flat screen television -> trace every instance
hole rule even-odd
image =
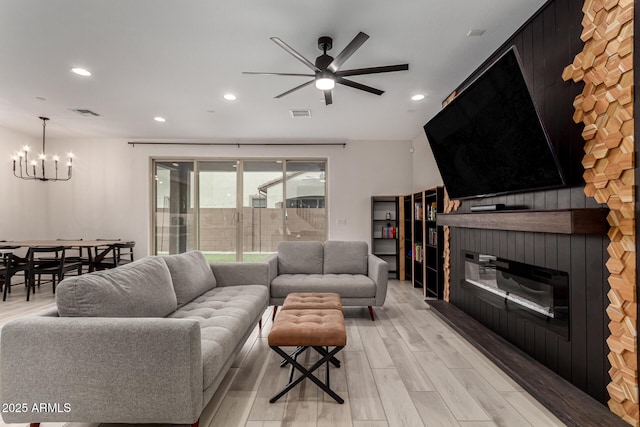
[[[465,199],[564,186],[565,180],[553,148],[544,127],[523,74],[515,45],[506,52],[424,126],[426,135],[448,194],[453,199]]]

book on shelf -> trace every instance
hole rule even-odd
[[[417,243],[415,244],[414,245],[414,260],[418,262],[423,262],[424,256],[424,254],[422,244],[418,243]]]
[[[382,227],[382,232],[381,237],[384,239],[396,239],[397,237],[397,227],[388,226],[386,227]]]
[[[425,218],[429,221],[436,221],[437,211],[437,202],[434,202],[427,206],[427,218]]]
[[[423,204],[420,202],[416,202],[414,205],[414,212],[415,220],[422,220],[423,218]]]
[[[433,246],[437,246],[438,242],[437,228],[429,228],[427,234],[428,244]]]

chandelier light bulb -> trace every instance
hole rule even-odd
[[[37,165],[37,161],[36,160],[32,160],[31,163],[32,166],[36,166]]]
[[[29,152],[30,151],[30,147],[25,145],[23,148],[24,153],[25,152]]]
[[[73,159],[74,158],[74,154],[71,152],[69,152],[68,155],[69,159]]]
[[[17,156],[21,158],[23,158],[25,154],[25,152],[23,151],[19,151],[21,152],[18,152]]]
[[[56,155],[55,155],[51,158],[53,158],[53,160],[57,162],[59,159],[60,158]]]
[[[43,153],[42,152],[39,156],[40,161],[41,160],[45,160],[46,159],[46,155]]]

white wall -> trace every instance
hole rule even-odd
[[[23,181],[13,177],[11,156],[23,148],[26,144],[35,150],[35,146],[41,146],[41,140],[31,138],[4,128],[0,128],[0,240],[8,240],[16,238],[27,239],[34,238],[44,233],[46,229],[45,220],[49,197],[47,190],[47,183],[36,181]]]
[[[226,146],[129,146],[126,140],[80,139],[70,141],[47,140],[47,151],[52,152],[57,147],[62,153],[71,150],[75,154],[73,178],[68,182],[24,182],[12,177],[8,161],[6,169],[0,168],[2,194],[10,204],[0,203],[0,238],[15,239],[42,238],[121,238],[137,241],[136,253],[140,256],[150,253],[151,157],[250,158],[278,157],[293,158],[328,158],[328,191],[329,239],[370,241],[370,196],[376,194],[404,194],[411,191],[412,182],[410,141],[348,141],[346,148],[313,146],[304,147]],[[0,151],[11,153],[24,144],[24,139],[0,129]]]
[[[437,167],[436,163],[424,132],[422,132],[411,142],[414,149],[412,157],[412,192],[417,192],[431,187],[444,185],[442,179]]]

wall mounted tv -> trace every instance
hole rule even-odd
[[[423,127],[447,191],[452,199],[464,199],[563,186],[566,184],[556,156],[543,125],[524,77],[515,45],[506,52]]]

